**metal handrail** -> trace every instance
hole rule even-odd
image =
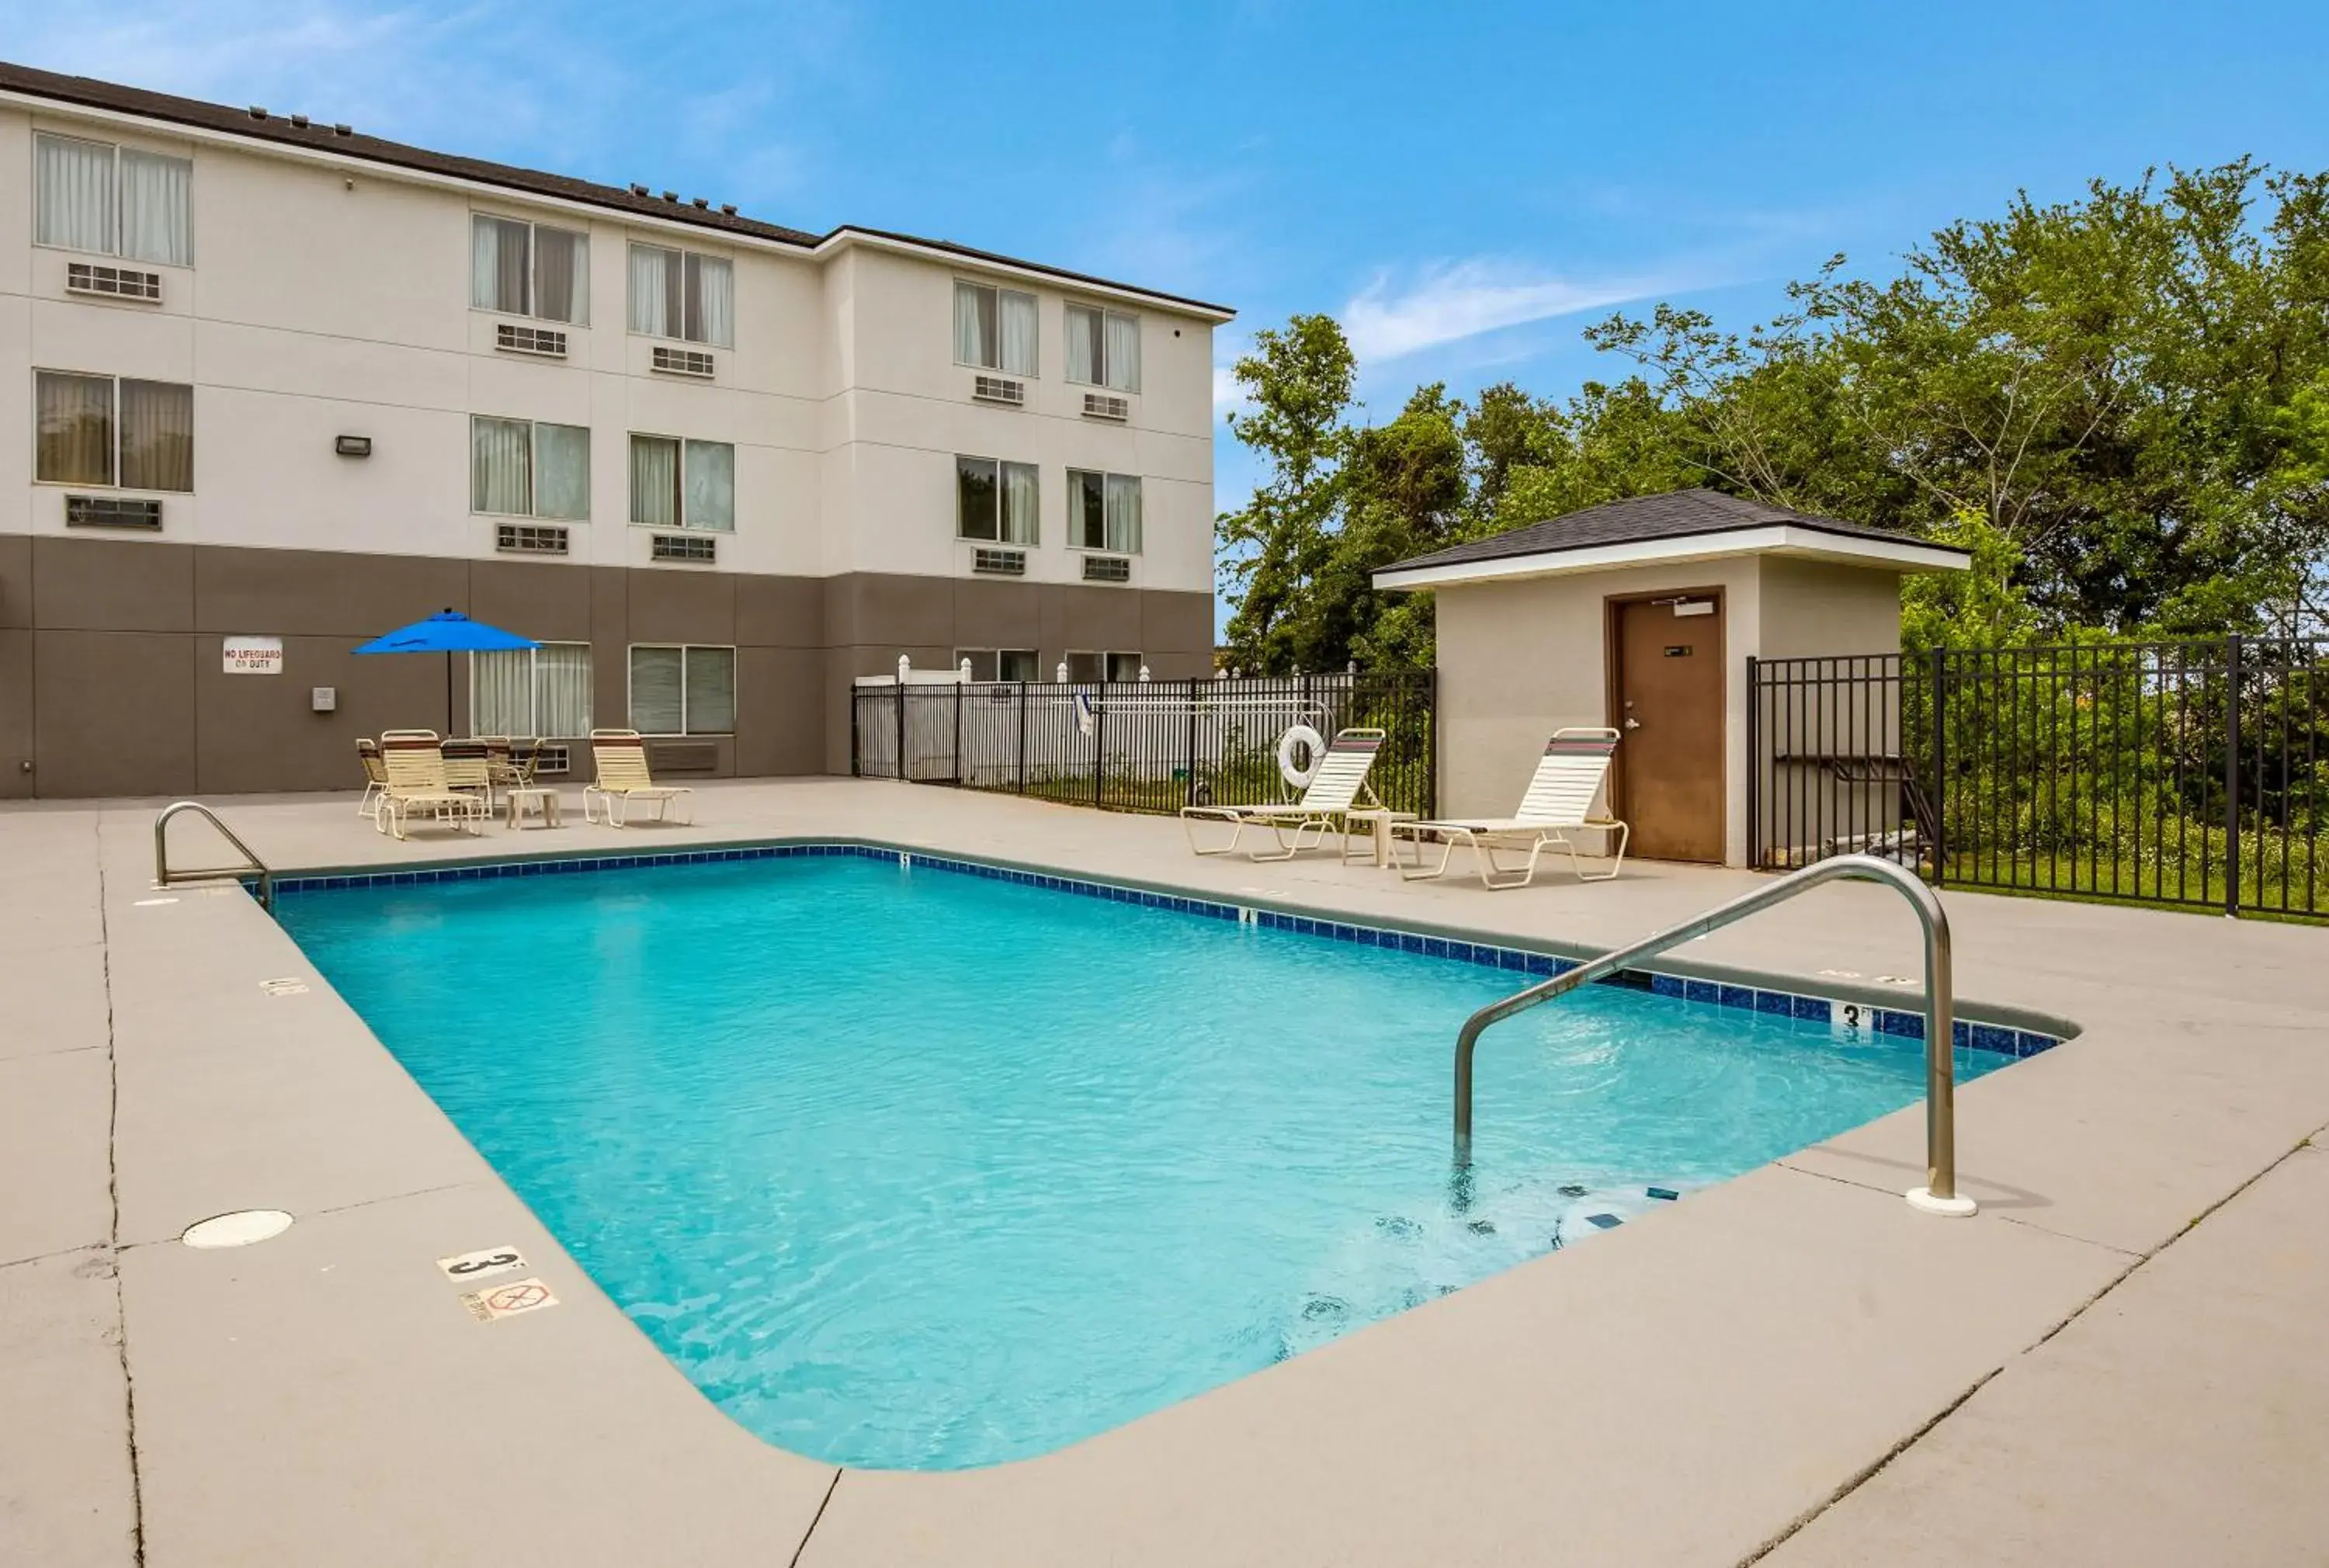
[[[1602,955],[1474,1012],[1462,1028],[1455,1054],[1454,1159],[1460,1171],[1471,1164],[1473,1057],[1479,1037],[1489,1026],[1786,900],[1824,882],[1857,879],[1889,884],[1902,894],[1919,915],[1924,934],[1928,1185],[1906,1194],[1910,1205],[1928,1212],[1954,1216],[1971,1215],[1977,1206],[1955,1191],[1954,1103],[1954,1026],[1950,933],[1946,914],[1936,894],[1913,873],[1892,862],[1863,854],[1833,858],[1793,872],[1680,925]]]
[[[169,805],[157,813],[154,826],[156,886],[162,887],[225,877],[239,878],[247,874],[257,873],[259,899],[262,906],[271,909],[272,877],[269,869],[209,806],[195,801],[181,801]],[[205,867],[172,870],[167,863],[165,831],[168,823],[178,812],[192,811],[207,820],[244,859],[244,865],[230,867]]]

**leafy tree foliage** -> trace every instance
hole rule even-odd
[[[2275,173],[2245,160],[2119,185],[2096,181],[2079,200],[2048,205],[2018,194],[1997,217],[1951,223],[1909,254],[1890,281],[1847,277],[1842,257],[1790,289],[1787,311],[1740,334],[1699,312],[1662,304],[1645,319],[1618,315],[1587,330],[1587,341],[1634,370],[1558,401],[1498,384],[1466,402],[1427,385],[1387,424],[1363,423],[1349,346],[1331,317],[1306,315],[1263,334],[1234,371],[1252,407],[1230,418],[1232,432],[1267,458],[1270,476],[1245,509],[1221,518],[1232,661],[1262,671],[1429,662],[1429,596],[1377,595],[1370,574],[1392,560],[1615,499],[1700,484],[1799,510],[1968,544],[1979,568],[1966,583],[1916,586],[1907,613],[1910,644],[2105,633],[2298,632],[2322,629],[2329,548],[2329,175]]]

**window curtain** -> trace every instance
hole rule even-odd
[[[1002,465],[1003,493],[1002,537],[1004,541],[1032,546],[1039,542],[1040,472],[1035,465],[1007,463]]]
[[[190,160],[126,149],[120,155],[122,254],[126,257],[174,267],[192,266],[191,218],[192,164]]]
[[[525,650],[476,652],[471,654],[472,705],[472,733],[481,735],[530,737],[537,734],[532,710],[533,652]]]
[[[684,526],[692,529],[731,531],[734,525],[734,447],[727,443],[685,442]]]
[[[1113,390],[1137,393],[1140,384],[1140,350],[1139,324],[1136,317],[1110,314],[1106,316],[1106,385]]]
[[[960,538],[992,541],[998,537],[996,466],[994,460],[957,455],[957,531]]]
[[[1067,379],[1070,381],[1095,385],[1100,382],[1098,313],[1085,307],[1070,305],[1065,312]]]
[[[108,378],[42,372],[37,374],[36,478],[43,482],[106,485],[113,484],[113,385]]]
[[[1105,482],[1101,474],[1070,470],[1069,474],[1070,545],[1094,549],[1105,548]]]
[[[42,135],[36,136],[36,243],[66,249],[110,254],[116,250],[114,148],[109,145]]]
[[[472,512],[521,516],[533,514],[533,490],[532,427],[527,421],[472,417]]]
[[[995,343],[997,334],[993,291],[957,280],[955,286],[955,356],[957,362],[967,365],[992,368],[996,364]]]
[[[634,243],[629,249],[629,330],[651,335],[676,336],[665,328],[676,291],[665,263],[677,261],[677,253]]]
[[[592,667],[590,645],[584,643],[545,643],[534,652],[534,711],[532,734],[550,738],[573,738],[587,736],[592,718]]]
[[[735,651],[725,647],[691,647],[685,650],[685,729],[688,734],[731,734],[735,727]]]
[[[999,325],[1002,369],[1008,374],[1031,377],[1039,375],[1039,322],[1036,298],[1029,295],[1008,291],[999,293]]]
[[[1106,549],[1134,554],[1140,552],[1142,524],[1142,487],[1140,478],[1110,474],[1106,479],[1105,517]]]
[[[533,426],[533,512],[538,517],[568,521],[587,521],[589,515],[589,429],[543,423]]]
[[[534,315],[542,319],[587,326],[589,319],[588,239],[583,233],[538,226],[533,230]]]
[[[724,258],[689,257],[690,270],[695,275],[695,286],[691,291],[691,305],[695,308],[696,319],[688,324],[693,328],[686,335],[691,340],[732,349],[734,327],[734,290],[732,264]]]
[[[630,521],[635,523],[663,528],[678,527],[679,464],[679,443],[673,439],[633,435],[630,443]]]
[[[479,215],[473,217],[473,303],[480,308],[517,315],[530,314],[528,224]]]
[[[682,707],[683,650],[676,647],[634,647],[630,650],[629,726],[643,734],[673,735],[684,733],[684,716]]]
[[[120,382],[120,484],[123,488],[179,492],[193,491],[192,390],[189,386],[125,380]]]
[[[1137,682],[1144,660],[1139,653],[1112,653],[1107,655],[1108,679],[1112,681]]]

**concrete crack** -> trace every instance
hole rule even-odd
[[[788,1562],[787,1568],[798,1568],[802,1555],[828,1507],[844,1471],[837,1468],[825,1493],[794,1553]]]
[[[132,1520],[132,1563],[143,1568],[146,1556],[134,1382],[129,1360],[126,1310],[119,1263],[121,1251],[118,1156],[119,1100],[119,1069],[116,1045],[102,819],[101,812],[92,829],[99,893],[101,967],[106,1005],[106,1049],[108,1072],[108,1166],[109,1214],[107,1256],[113,1281],[116,1313],[115,1344],[123,1383]]]

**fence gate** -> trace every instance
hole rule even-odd
[[[1420,671],[1261,678],[1070,683],[865,681],[855,687],[853,715],[853,773],[862,777],[899,778],[1129,811],[1171,812],[1188,803],[1261,804],[1290,798],[1277,759],[1279,739],[1293,725],[1306,724],[1329,739],[1341,728],[1377,727],[1387,734],[1369,782],[1384,806],[1429,816],[1436,808],[1434,671]]]
[[[1749,661],[1749,822],[1753,864],[1779,869],[1854,850],[1892,857],[1939,883],[2217,907],[2230,913],[2329,915],[2329,878],[2318,857],[2329,792],[2329,642],[2230,638],[2184,643],[2081,644]]]

